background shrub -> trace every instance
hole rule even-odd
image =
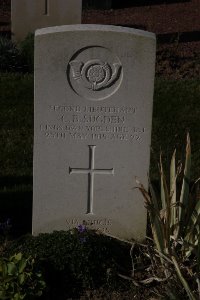
[[[33,33],[29,33],[25,39],[19,44],[20,53],[21,57],[21,63],[23,67],[23,72],[25,72],[32,73],[34,70],[34,35]]]
[[[24,40],[17,45],[11,40],[5,37],[0,37],[0,72],[13,72],[28,73],[32,73],[34,70],[34,34],[29,33],[27,36]]]
[[[15,43],[14,43],[10,40],[9,39],[4,37],[0,37],[0,71],[3,72],[13,72],[20,71],[20,66],[21,64],[20,59],[21,61],[20,52]]]

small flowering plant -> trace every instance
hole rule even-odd
[[[86,226],[83,224],[79,224],[77,227],[78,232],[79,236],[79,240],[81,243],[85,243],[86,242],[86,238],[85,234],[87,231]]]
[[[86,226],[81,224],[80,223],[77,227],[79,233],[82,233],[86,231]]]

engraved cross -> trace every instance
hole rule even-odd
[[[94,176],[95,174],[106,175],[114,175],[114,169],[95,169],[95,150],[96,146],[94,145],[89,145],[89,168],[73,168],[69,167],[69,174],[87,174],[88,176],[88,194],[87,209],[86,214],[93,214],[93,206],[94,196],[93,198],[94,192]]]

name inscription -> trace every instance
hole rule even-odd
[[[64,106],[55,105],[49,106],[49,110],[53,113],[54,119],[50,122],[40,124],[40,131],[47,139],[58,139],[85,140],[89,139],[94,140],[102,140],[126,142],[140,141],[143,135],[146,131],[144,127],[130,126],[128,120],[133,119],[137,112],[137,108],[132,106],[128,107],[123,106],[119,107],[111,106],[72,106],[74,105]]]

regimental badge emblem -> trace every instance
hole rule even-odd
[[[98,91],[108,87],[112,85],[119,76],[121,65],[118,63],[114,63],[111,67],[108,62],[104,62],[100,60],[90,60],[84,64],[85,63],[75,60],[70,62],[70,65],[72,69],[72,72],[74,80],[78,81],[79,84],[83,85],[88,89],[90,89],[94,91]]]
[[[92,100],[101,100],[107,98],[113,94],[117,91],[122,81],[123,73],[122,66],[117,56],[113,55],[109,49],[102,47],[95,46],[91,46],[80,50],[73,56],[69,62],[67,72],[68,80],[70,85],[75,92],[79,95],[85,98]]]

